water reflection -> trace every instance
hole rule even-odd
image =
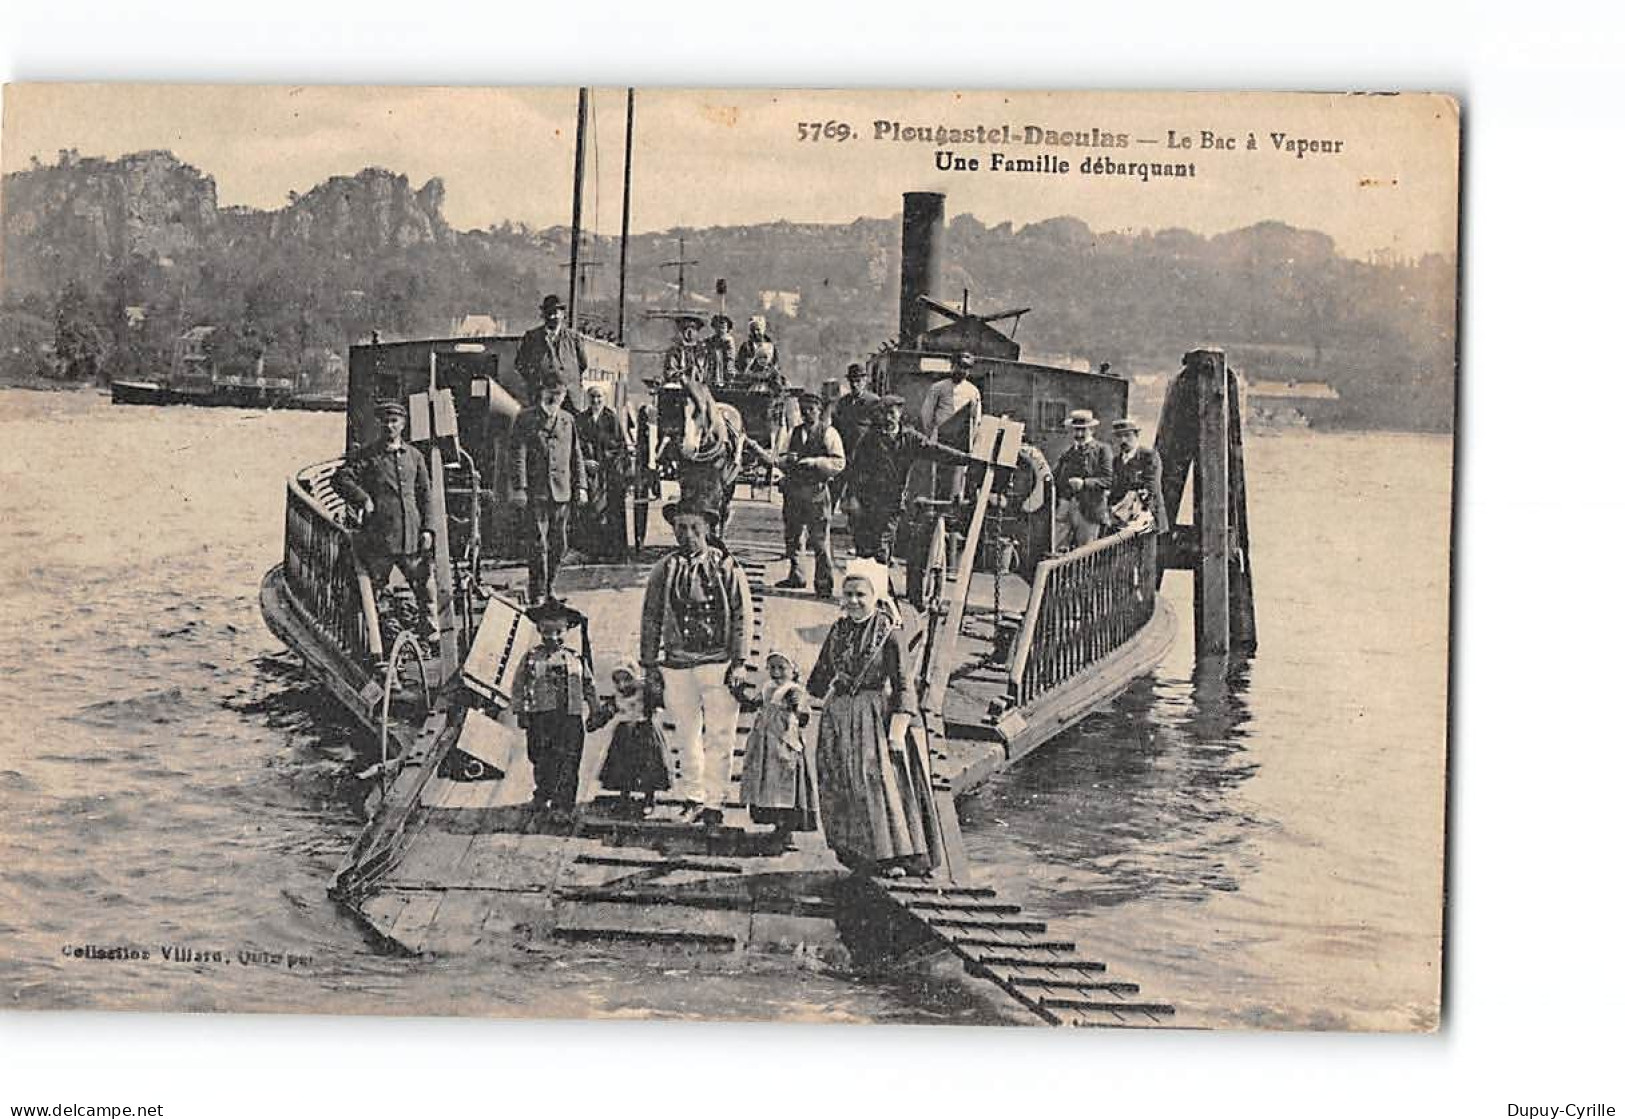
[[[974,859],[1008,882],[1037,909],[1054,915],[1148,899],[1197,903],[1214,892],[1234,893],[1260,863],[1255,833],[1272,826],[1235,793],[1259,770],[1248,754],[1248,672],[1245,660],[1200,663],[1187,678],[1162,673],[1137,680],[1113,705],[995,781],[963,806],[963,822]]]

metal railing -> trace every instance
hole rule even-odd
[[[307,468],[289,480],[287,488],[283,577],[294,605],[311,627],[353,663],[364,670],[382,656],[383,650],[372,586],[357,562],[349,530],[344,525],[345,501],[332,487],[332,477],[343,460],[335,460]]]
[[[1027,608],[1010,657],[1009,690],[1013,706],[1024,706],[1081,674],[1131,639],[1153,617],[1157,586],[1157,535],[1151,525],[1142,523],[1038,563]]]

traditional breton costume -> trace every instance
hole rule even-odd
[[[615,690],[607,704],[607,720],[612,726],[611,739],[599,777],[601,787],[626,796],[637,792],[651,799],[654,793],[671,787],[666,766],[667,742],[648,705],[645,687],[636,667],[628,664],[617,668],[613,675]]]
[[[918,715],[916,695],[896,607],[890,602],[887,575],[878,564],[858,560],[849,565],[845,577],[868,579],[882,600],[870,618],[859,622],[843,616],[832,625],[806,685],[812,695],[826,698],[820,721],[815,764],[825,839],[843,863],[856,869],[901,866],[914,873],[926,873],[941,862],[927,760],[920,754],[917,737],[902,730]]]
[[[747,740],[742,776],[741,797],[755,823],[772,824],[783,832],[818,830],[818,796],[812,760],[805,747],[802,731],[809,718],[810,700],[793,661],[778,651],[768,654],[768,663],[777,657],[790,667],[791,675],[783,684],[765,683],[758,712]]]
[[[663,683],[663,701],[674,725],[672,778],[679,795],[719,816],[729,783],[740,701],[728,685],[729,666],[744,663],[751,606],[749,587],[740,565],[726,552],[707,541],[696,555],[674,550],[656,562],[647,580],[641,618],[640,662],[646,670],[658,669]],[[669,523],[679,515],[700,515],[715,525],[716,511],[685,500],[662,508]]]
[[[559,812],[572,811],[575,805],[587,718],[597,710],[598,700],[588,651],[578,653],[561,642],[551,646],[540,641],[528,650],[521,662],[514,690],[514,710],[527,734],[527,754],[533,766],[535,804]],[[562,621],[571,627],[584,623],[585,616],[555,600],[526,611],[533,622]]]

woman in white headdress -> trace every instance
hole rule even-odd
[[[821,717],[816,755],[816,771],[826,839],[841,861],[856,870],[878,870],[890,876],[927,873],[942,861],[935,834],[929,772],[910,731],[918,716],[917,699],[896,609],[884,605],[890,593],[885,567],[862,558],[848,565],[841,587],[842,616],[831,627],[806,685],[812,696],[827,697]]]

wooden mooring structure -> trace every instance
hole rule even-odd
[[[1193,523],[1173,525],[1163,542],[1161,568],[1194,572],[1194,626],[1198,656],[1252,655],[1257,650],[1257,640],[1239,385],[1221,349],[1198,349],[1185,354],[1182,369],[1168,386],[1157,428],[1155,446],[1163,465],[1163,498],[1170,517],[1177,515],[1189,476],[1193,485]]]

